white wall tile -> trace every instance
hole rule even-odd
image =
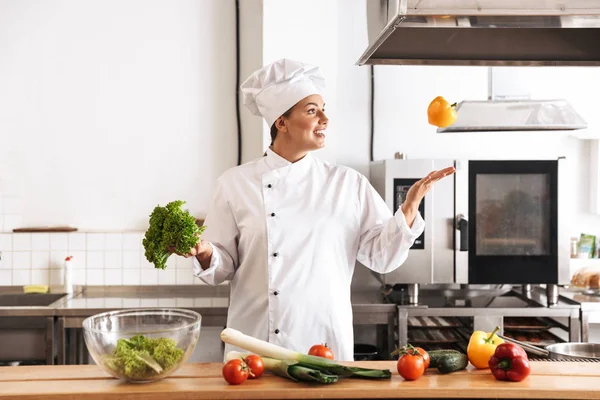
[[[180,269],[176,270],[176,284],[181,285],[188,285],[193,284],[194,278],[193,272],[191,269],[187,270]]]
[[[0,233],[0,251],[12,251],[12,240],[13,234],[7,233]]]
[[[194,301],[194,306],[199,307],[211,307],[213,304],[212,299],[208,298],[195,298]]]
[[[4,270],[0,269],[0,286],[11,286],[12,284],[12,270]]]
[[[72,263],[73,269],[85,269],[87,264],[86,256],[86,252],[82,251],[70,251],[68,254],[72,256]]]
[[[61,269],[51,269],[49,270],[50,280],[50,284],[53,285],[63,285],[64,283],[64,271]]]
[[[140,269],[124,269],[123,272],[123,285],[140,285],[141,279]]]
[[[121,285],[123,284],[122,275],[122,271],[120,270],[115,270],[105,269],[104,272],[104,284],[107,285]]]
[[[10,251],[2,251],[2,253],[0,256],[0,269],[12,269],[12,252]]]
[[[153,269],[152,270],[148,269],[142,269],[141,272],[141,277],[140,281],[141,285],[157,285],[158,283],[158,277],[157,270]]]
[[[167,268],[166,270],[158,270],[158,284],[161,285],[175,285],[176,283],[176,270]]]
[[[123,235],[120,233],[108,233],[105,237],[105,250],[117,250],[121,251],[123,248]]]
[[[104,258],[104,252],[98,251],[88,251],[87,253],[86,264],[86,268],[89,269],[103,269],[105,265]]]
[[[8,231],[8,229],[5,229],[4,226],[4,215],[2,214],[0,214],[0,232]]]
[[[124,298],[123,301],[123,307],[126,308],[135,308],[140,307],[140,299],[136,298]]]
[[[88,233],[86,239],[87,243],[87,247],[85,248],[89,251],[101,251],[105,250],[105,234],[103,233]]]
[[[155,269],[154,264],[150,263],[146,258],[144,252],[141,252],[140,255],[140,265],[141,269]]]
[[[17,234],[13,234],[13,251],[27,251],[31,250],[31,234],[29,233],[15,233]]]
[[[3,230],[6,231],[12,231],[13,229],[22,227],[22,215],[4,214],[3,217]]]
[[[140,306],[143,307],[157,307],[158,305],[158,299],[147,298],[144,298],[140,299]]]
[[[179,269],[193,269],[193,258],[176,257],[176,268]]]
[[[126,250],[124,251],[123,252],[123,267],[126,268],[140,268],[140,254],[139,250]]]
[[[176,298],[176,303],[177,307],[194,307],[194,299],[192,298]]]
[[[72,271],[73,275],[73,283],[77,285],[85,285],[86,283],[86,270],[84,269],[75,269]]]
[[[18,251],[12,253],[12,261],[13,269],[31,269],[31,252],[27,251]]]
[[[64,251],[68,250],[69,247],[68,234],[64,233],[51,233],[50,236],[50,246],[51,250],[56,251]]]
[[[50,261],[49,259],[50,268],[62,268],[64,265],[65,259],[69,254],[67,250],[56,250],[52,249],[50,253]]]
[[[22,285],[30,285],[31,283],[31,270],[13,270],[13,285],[19,286]]]
[[[46,269],[32,269],[31,274],[31,283],[33,284],[46,285],[50,283],[50,270]]]
[[[69,233],[68,236],[68,243],[69,247],[68,247],[70,251],[85,251],[86,249],[86,234],[84,233]]]
[[[43,250],[47,251],[50,250],[50,235],[47,233],[33,233],[31,236],[31,250]]]
[[[163,299],[158,299],[158,306],[161,307],[175,307],[177,306],[177,302],[176,299],[161,298]]]
[[[31,251],[31,269],[48,269],[50,266],[50,251]]]
[[[99,286],[100,285],[104,285],[104,270],[102,269],[87,269],[86,278],[86,284],[89,285]]]
[[[135,233],[124,233],[123,236],[123,250],[138,250],[138,251],[143,248],[142,243],[143,238],[143,234]]]
[[[166,266],[167,264],[167,269],[176,269],[176,263],[178,258],[182,258],[174,254],[172,254],[167,260]]]
[[[104,260],[104,268],[109,269],[121,269],[122,267],[122,252],[120,251],[106,251],[104,254],[105,259]]]
[[[108,308],[113,308],[115,309],[120,308],[123,306],[123,302],[121,298],[106,298],[105,301],[105,307]]]

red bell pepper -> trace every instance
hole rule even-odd
[[[528,358],[526,352],[518,345],[511,343],[503,343],[497,346],[494,354],[489,361],[489,366],[494,377],[498,380],[519,382],[526,378],[530,372],[530,367]]]

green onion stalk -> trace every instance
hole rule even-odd
[[[289,365],[301,367],[319,371],[326,375],[370,379],[387,379],[391,378],[391,372],[387,370],[352,367],[341,365],[332,360],[320,357],[313,356],[293,351],[259,339],[246,335],[241,332],[231,328],[226,328],[221,333],[221,340],[225,343],[233,345],[253,353],[259,355],[263,358],[268,358],[276,360],[272,364],[274,374],[277,369],[281,374],[285,366],[275,364],[276,361],[285,361],[288,366],[287,371],[289,375]]]

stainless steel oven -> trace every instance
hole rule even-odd
[[[400,268],[382,277],[386,284],[474,284],[478,285],[519,284],[569,284],[569,239],[564,191],[561,184],[564,180],[564,159],[550,160],[485,160],[391,159],[371,163],[370,181],[392,210],[397,210],[411,185],[431,171],[454,165],[456,169],[456,175],[437,182],[426,196],[420,206],[420,211],[426,223],[425,232],[415,242],[405,262]]]

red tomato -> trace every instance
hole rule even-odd
[[[422,348],[418,347],[414,348],[423,356],[424,363],[425,365],[425,369],[429,368],[430,362],[430,357],[427,351],[426,351]]]
[[[419,354],[404,354],[398,359],[397,366],[398,372],[404,379],[409,380],[415,380],[422,376],[425,370],[425,365],[424,358]]]
[[[332,352],[327,346],[326,344],[319,344],[317,345],[313,345],[310,349],[308,353],[310,355],[329,359],[333,360],[334,356]]]
[[[264,371],[264,363],[261,357],[257,355],[248,355],[243,361],[247,364],[251,371],[251,373],[249,376],[250,379],[256,379],[260,377]]]
[[[238,385],[246,381],[249,375],[250,370],[246,364],[240,359],[235,359],[227,362],[223,367],[222,372],[223,376],[228,383],[234,385]]]

